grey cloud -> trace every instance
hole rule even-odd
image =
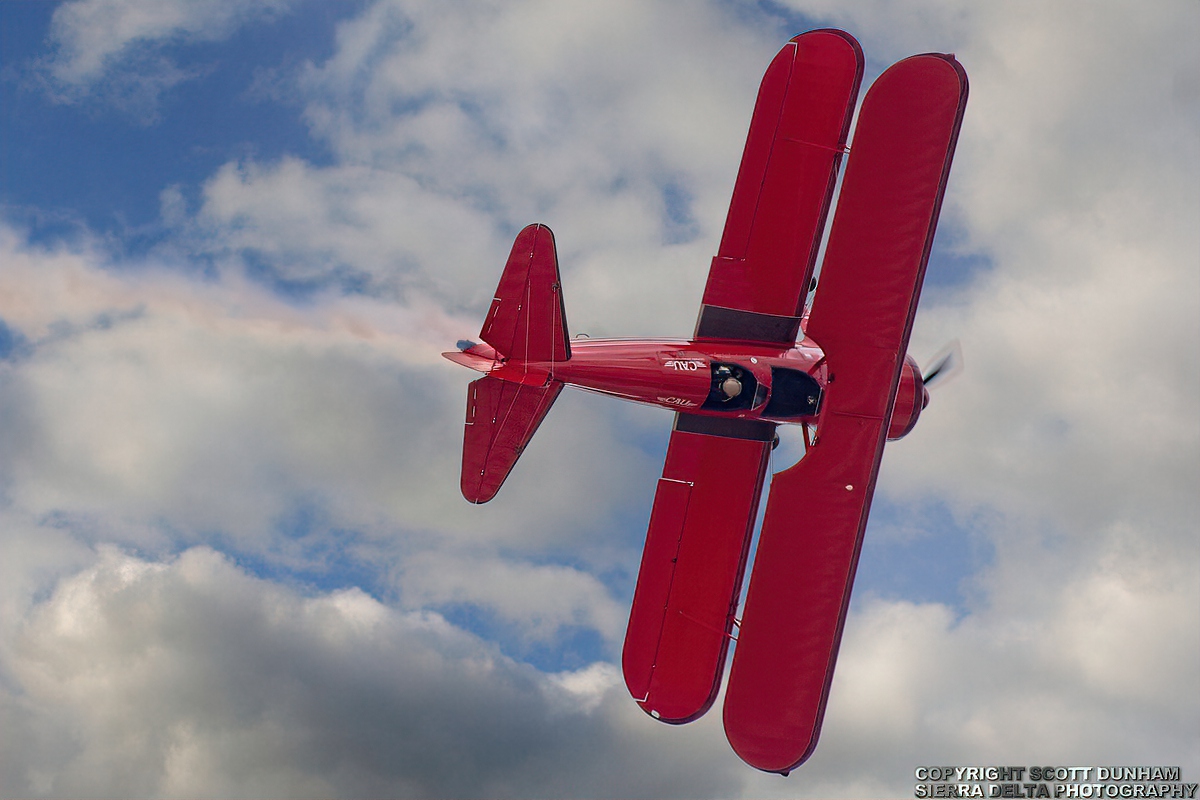
[[[48,599],[31,609],[13,646],[5,651],[6,746],[0,765],[8,792],[57,796],[360,796],[708,796],[733,790],[732,771],[681,751],[671,756],[687,765],[664,768],[654,749],[643,749],[647,728],[603,689],[599,706],[579,694],[597,675],[555,681],[499,655],[494,648],[427,613],[397,613],[357,590],[305,597],[247,575],[219,554],[200,547],[167,562],[148,562],[104,548],[92,568],[63,580]]]

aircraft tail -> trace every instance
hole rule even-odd
[[[484,355],[485,348],[478,346],[448,357],[491,374],[469,384],[461,479],[462,494],[471,503],[484,503],[494,497],[564,386],[552,377],[554,365],[570,359],[570,349],[553,234],[545,225],[530,225],[518,233],[480,335],[495,353]]]

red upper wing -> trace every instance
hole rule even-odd
[[[762,81],[719,250],[711,265],[696,333],[697,338],[721,338],[794,343],[798,326],[798,318],[807,292],[860,83],[862,71],[862,53],[856,41],[843,31],[819,30],[797,36],[782,49],[770,65]]]
[[[763,770],[786,772],[806,759],[816,746],[890,414],[966,100],[967,82],[961,66],[951,56],[925,55],[904,60],[884,73],[865,97],[807,332],[825,351],[830,375],[815,445],[797,465],[773,477],[725,701],[724,720],[729,741],[744,760]]]

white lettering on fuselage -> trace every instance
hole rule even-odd
[[[674,406],[691,407],[698,405],[697,403],[689,400],[673,396],[667,397],[660,396],[656,398],[657,401],[665,404]]]
[[[664,361],[664,367],[676,370],[691,371],[698,371],[704,366],[704,362],[699,360],[692,360],[672,359]]]

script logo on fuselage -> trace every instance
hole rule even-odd
[[[661,403],[671,406],[684,407],[694,407],[700,404],[693,401],[673,396],[659,396],[655,399]]]
[[[664,361],[664,368],[672,369],[678,371],[699,371],[705,367],[705,361],[698,359],[669,359]]]

